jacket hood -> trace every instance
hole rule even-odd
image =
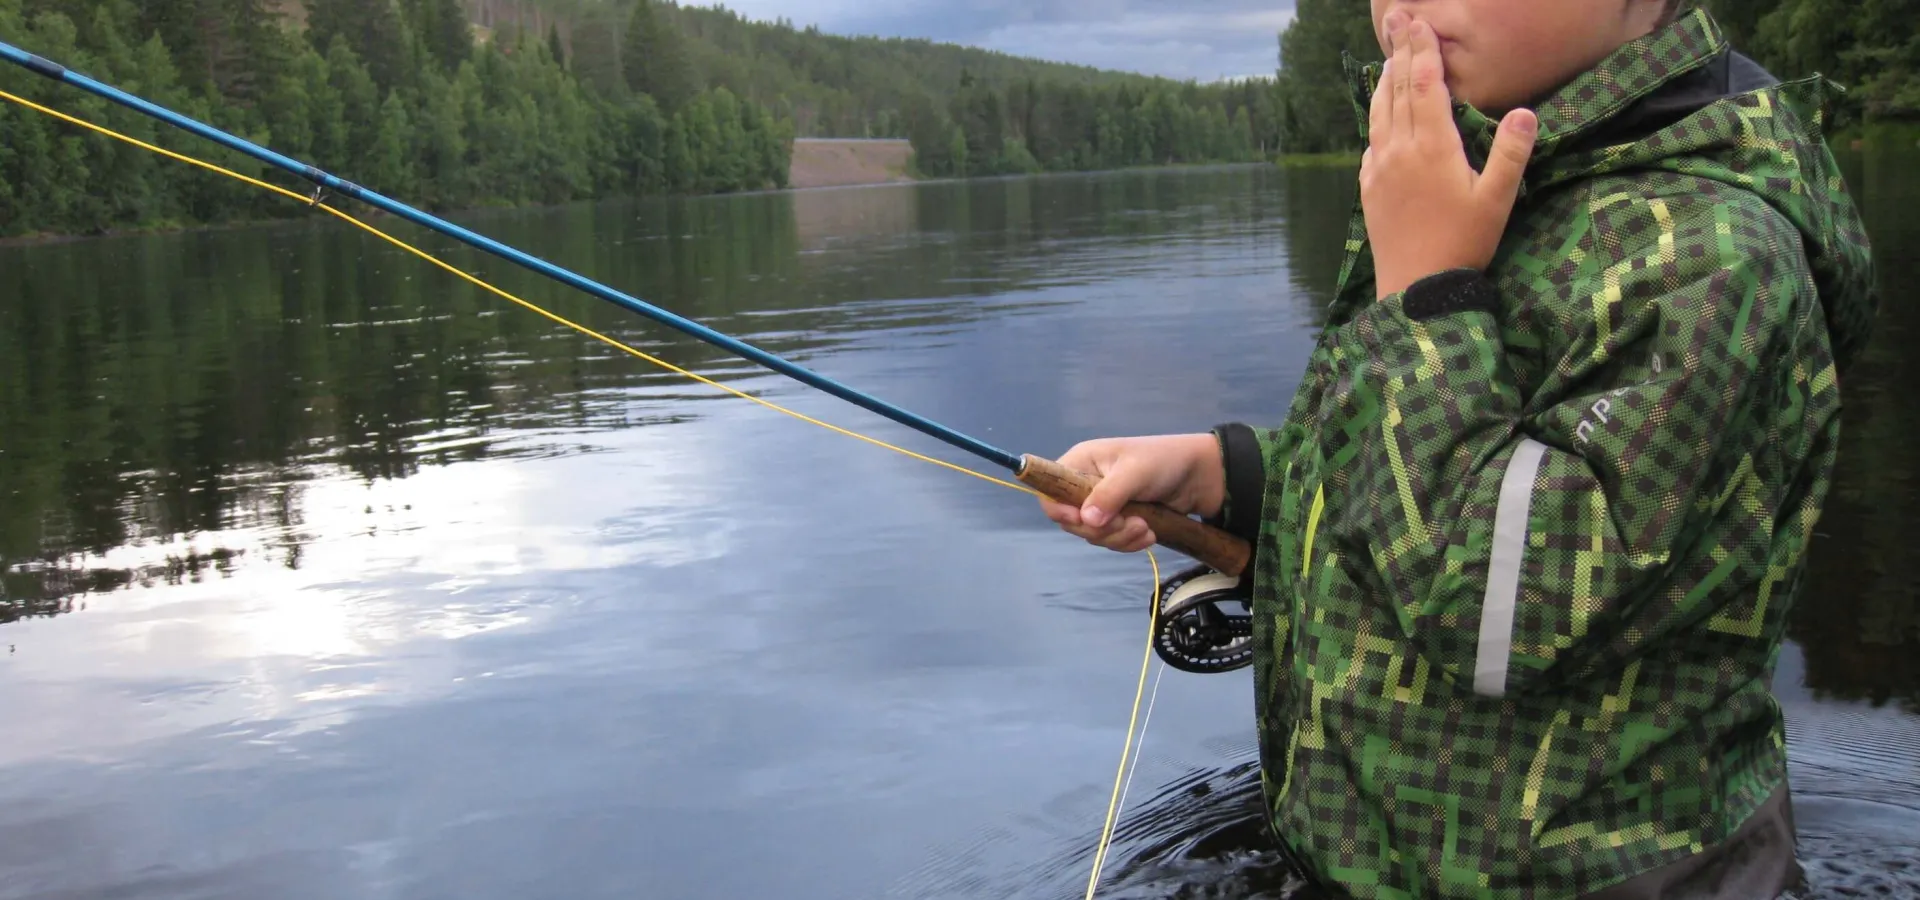
[[[1785,83],[1733,48],[1709,12],[1695,10],[1671,24],[1622,47],[1533,106],[1541,126],[1520,198],[1578,179],[1629,174],[1634,170],[1663,169],[1719,180],[1757,195],[1789,221],[1802,235],[1805,253],[1825,310],[1837,367],[1844,372],[1866,343],[1878,302],[1868,236],[1824,136],[1833,98],[1843,90],[1819,75]],[[1469,104],[1455,100],[1455,117],[1470,163],[1483,169],[1499,123]],[[1361,64],[1346,56],[1349,85],[1362,141],[1366,139],[1370,101],[1380,73],[1380,63]]]

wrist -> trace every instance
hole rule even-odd
[[[1416,285],[1438,275],[1461,272],[1467,270],[1480,271],[1484,268],[1467,262],[1455,265],[1429,265],[1397,270],[1381,270],[1376,276],[1376,299],[1380,300],[1409,291]]]
[[[1186,452],[1187,512],[1198,515],[1204,520],[1212,520],[1218,517],[1226,501],[1226,486],[1222,447],[1218,437],[1213,431],[1183,436]]]
[[[1214,464],[1217,468],[1221,501],[1209,523],[1250,542],[1257,537],[1263,506],[1266,478],[1264,453],[1253,428],[1241,423],[1224,423],[1212,429],[1215,446]]]

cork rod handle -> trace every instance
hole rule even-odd
[[[1247,542],[1223,530],[1205,524],[1162,505],[1133,502],[1124,507],[1123,514],[1142,518],[1147,522],[1160,544],[1193,558],[1228,576],[1237,577],[1242,575],[1250,561],[1251,549]],[[1059,502],[1077,506],[1083,504],[1099,479],[1070,469],[1050,460],[1029,454],[1024,456],[1018,478],[1033,489]]]

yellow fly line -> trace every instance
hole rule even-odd
[[[385,231],[316,199],[232,170],[219,165],[159,147],[0,90],[1,99],[110,138],[228,177],[320,210],[417,257],[469,283],[546,318],[639,359],[788,416],[867,443],[924,462],[1037,497],[1039,493],[1031,488],[916,452],[876,438],[836,426],[708,378],[658,358],[519,297],[466,272]],[[1088,900],[1094,898],[1123,799],[1123,783],[1130,783],[1129,760],[1137,764],[1136,734],[1152,656],[1153,637],[1158,626],[1161,577],[1157,558],[1148,551],[1154,577],[1151,620],[1146,653],[1142,663],[1127,736],[1086,893]],[[1144,729],[1139,729],[1138,742],[1144,742]]]

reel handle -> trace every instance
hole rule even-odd
[[[1142,518],[1147,522],[1160,544],[1202,562],[1220,573],[1237,578],[1242,575],[1251,560],[1251,546],[1239,537],[1191,518],[1163,505],[1134,502],[1122,509],[1123,514]],[[1084,503],[1099,479],[1073,470],[1047,459],[1027,453],[1017,476],[1023,483],[1059,502],[1077,506]]]

